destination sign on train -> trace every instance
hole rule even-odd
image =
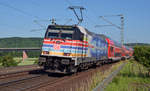
[[[50,26],[50,28],[59,28],[68,29],[72,29],[74,27],[70,26]]]

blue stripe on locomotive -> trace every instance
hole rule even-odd
[[[44,44],[42,48],[43,51],[49,51],[58,52],[71,53],[84,53],[86,52],[81,50],[88,50],[88,48],[84,48],[76,46],[65,46],[67,45],[63,46],[62,44],[60,50],[56,50],[52,47],[54,46],[50,44]]]
[[[92,40],[90,41],[90,45],[91,43],[94,47],[95,48],[90,48],[90,51],[91,57],[96,57],[94,58],[101,59],[103,57],[107,57],[107,44],[105,40],[103,39],[105,38],[101,38],[103,37],[96,35],[98,36],[92,36]]]

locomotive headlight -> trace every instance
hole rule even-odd
[[[64,56],[70,56],[71,53],[64,53]]]
[[[47,51],[43,51],[43,54],[49,54],[49,52]]]

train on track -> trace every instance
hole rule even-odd
[[[115,61],[123,60],[127,59],[131,57],[133,53],[133,49],[126,46],[122,45],[119,43],[102,34],[97,34],[89,31],[85,28],[81,26],[75,25],[59,25],[55,24],[53,25],[49,25],[46,31],[41,51],[41,55],[40,55],[38,64],[41,66],[43,66],[45,70],[51,70],[52,72],[61,73],[72,73],[76,72],[80,70],[87,69],[92,66],[95,66],[100,65],[106,63],[111,63]]]

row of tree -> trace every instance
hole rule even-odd
[[[11,37],[9,38],[0,38],[0,48],[40,48],[42,46],[42,42],[43,38],[27,38],[15,37]]]

